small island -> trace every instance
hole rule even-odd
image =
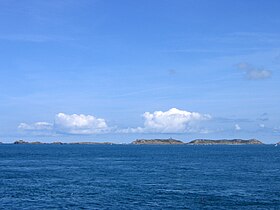
[[[171,139],[148,139],[150,140],[144,139],[138,139],[132,142],[131,144],[138,145],[165,145],[176,144],[176,145],[180,144],[184,144],[184,142],[170,138]]]
[[[219,140],[199,139],[189,142],[188,144],[193,145],[253,145],[251,144],[256,145],[264,144],[260,141],[255,139],[246,140],[240,139],[235,139],[229,140],[225,139]]]

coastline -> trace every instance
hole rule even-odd
[[[279,145],[280,143],[280,142],[267,144],[262,142],[262,141],[255,139],[250,139],[246,140],[242,139],[222,139],[218,140],[204,139],[197,139],[186,142],[183,141],[170,138],[171,139],[137,139],[129,143],[125,143],[103,142],[89,142],[91,141],[83,142],[78,142],[80,141],[72,142],[66,142],[56,141],[49,143],[47,142],[33,141],[17,140],[12,143],[6,143],[0,142],[0,146],[2,144],[9,144],[30,145],[201,145],[205,146],[214,145],[264,145]]]

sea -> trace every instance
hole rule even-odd
[[[167,145],[25,145],[1,144],[0,149],[0,209],[134,209],[280,209],[280,146],[267,145]]]

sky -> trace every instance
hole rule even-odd
[[[83,0],[28,0],[24,1],[12,0],[0,0],[0,142],[12,142],[19,139],[48,142],[59,141],[67,142],[84,141],[127,143],[139,138],[175,138],[187,142],[196,138],[211,139],[255,138],[267,143],[280,142],[280,77],[279,73],[280,57],[280,0],[237,0],[233,1],[219,0]]]

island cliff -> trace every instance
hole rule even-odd
[[[255,139],[245,140],[241,139],[237,139],[227,140],[228,139],[217,140],[199,139],[189,142],[188,144],[195,145],[237,145],[260,144],[264,144],[260,141]]]
[[[138,139],[132,142],[131,144],[139,145],[139,144],[143,145],[141,144],[156,145],[162,145],[179,144],[184,144],[184,142],[170,138],[171,139],[148,139],[150,140],[144,139]]]

